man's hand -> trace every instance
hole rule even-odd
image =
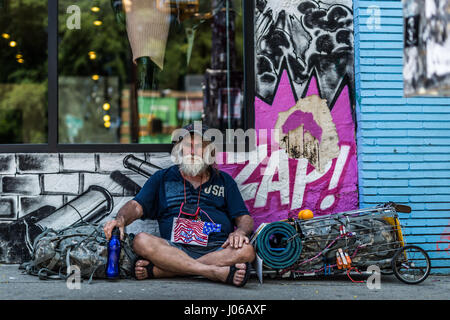
[[[124,236],[124,230],[125,226],[130,224],[137,219],[141,218],[143,215],[143,210],[141,205],[137,202],[133,200],[130,200],[118,211],[116,219],[109,221],[105,224],[103,229],[106,237],[108,240],[111,238],[114,227],[118,227],[120,231],[120,239],[123,240]]]
[[[105,224],[103,229],[107,240],[108,240],[111,238],[114,227],[118,227],[120,231],[120,239],[123,240],[124,234],[124,232],[125,222],[123,217],[119,216],[114,220],[109,221]]]
[[[230,233],[228,238],[221,247],[224,248],[230,246],[235,249],[242,248],[244,243],[249,244],[250,242],[249,238],[246,236],[245,232],[241,231],[239,229],[231,233]]]

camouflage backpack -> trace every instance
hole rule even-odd
[[[103,230],[103,226],[83,222],[76,225],[60,230],[47,229],[37,236],[34,241],[31,261],[23,263],[19,268],[29,274],[39,276],[41,280],[50,279],[67,279],[70,275],[68,272],[70,266],[77,266],[80,270],[80,276],[85,279],[89,279],[89,284],[94,277],[99,279],[106,278],[107,250],[108,241],[105,237]],[[136,256],[132,249],[133,234],[125,234],[124,238],[121,242],[121,251],[119,263],[120,273],[120,278],[131,278],[134,272],[134,265]]]

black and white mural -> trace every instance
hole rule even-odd
[[[82,220],[93,223],[103,223],[113,218],[121,207],[138,193],[148,178],[158,170],[170,166],[172,163],[170,153],[115,154],[96,154],[0,154],[0,263],[19,263],[29,260],[33,241],[46,227],[59,230],[70,226]],[[137,221],[127,227],[127,232],[145,231],[156,235],[159,231],[156,224],[151,221]]]
[[[450,96],[450,56],[448,53],[450,49],[450,1],[446,0],[404,0],[403,5],[404,29],[404,58],[403,67],[404,89],[405,96],[428,95]]]
[[[315,72],[321,89],[321,97],[332,103],[343,79],[352,85],[354,81],[353,59],[353,16],[351,0],[319,1],[308,0],[304,1],[292,0],[257,0],[255,12],[255,46],[256,92],[258,97],[270,105],[273,100],[283,70],[287,69],[292,80],[295,93],[300,98],[304,95],[305,89],[312,73]]]

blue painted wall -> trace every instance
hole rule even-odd
[[[387,201],[393,201],[410,205],[414,211],[410,214],[400,214],[407,243],[416,244],[427,250],[431,258],[434,273],[450,273],[450,98],[435,97],[403,98],[402,64],[403,60],[403,22],[401,1],[362,1],[354,0],[355,28],[355,61],[357,122],[360,207],[368,207]],[[377,13],[379,13],[379,25],[377,29]]]

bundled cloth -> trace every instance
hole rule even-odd
[[[106,278],[107,252],[108,242],[103,232],[103,226],[94,224],[82,223],[60,230],[46,229],[34,240],[32,256],[31,260],[22,264],[19,268],[29,274],[39,276],[40,280],[51,279],[66,279],[70,276],[71,266],[77,266],[80,270],[80,277],[87,279],[91,282],[93,278]],[[133,274],[135,261],[137,257],[132,249],[133,234],[125,234],[121,244],[122,248],[119,261],[120,273],[120,278],[131,278]]]

